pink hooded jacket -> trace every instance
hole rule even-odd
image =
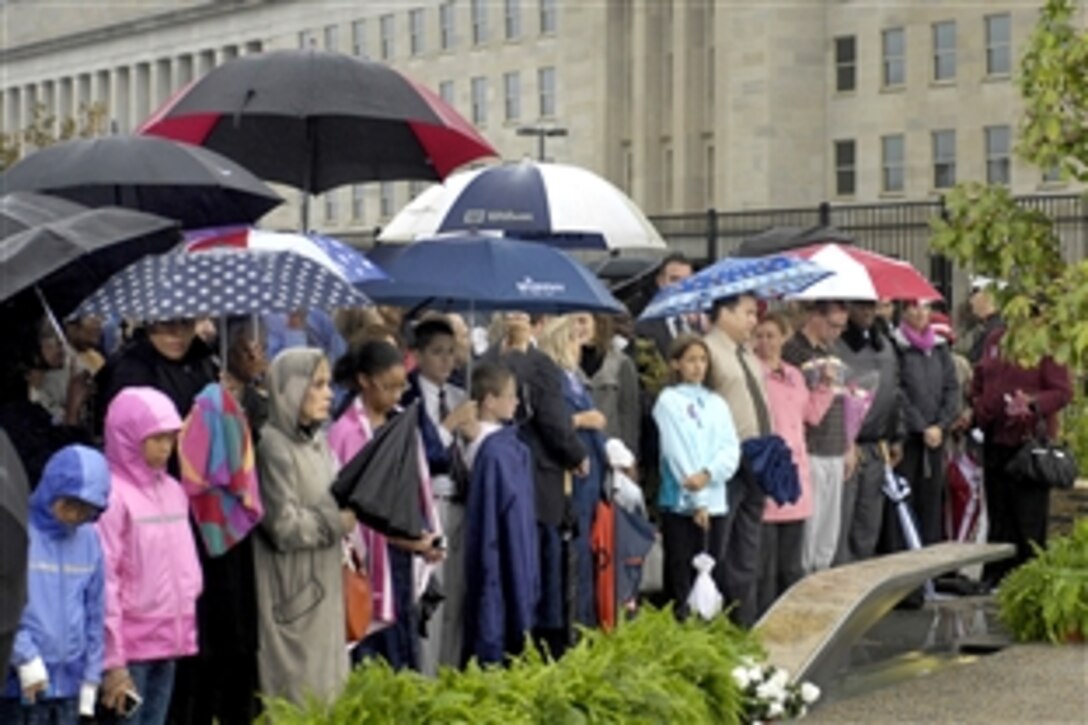
[[[182,423],[171,400],[159,391],[144,386],[123,389],[109,405],[105,425],[105,452],[111,473],[110,504],[97,523],[106,561],[105,669],[120,667],[130,662],[170,659],[197,653],[196,601],[202,589],[202,574],[190,526],[188,500],[179,482],[165,471],[152,469],[143,458],[142,443],[149,436],[180,429]]]

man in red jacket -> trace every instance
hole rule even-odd
[[[1021,445],[1032,436],[1041,417],[1045,421],[1049,436],[1057,435],[1058,414],[1072,399],[1072,385],[1070,371],[1047,356],[1034,368],[1022,368],[1007,360],[1002,354],[1001,343],[1005,330],[1001,326],[988,335],[975,368],[971,395],[974,420],[985,436],[984,451],[984,481],[990,525],[989,541],[1011,543],[1017,546],[1017,556],[987,566],[984,577],[994,586],[1012,569],[1027,561],[1033,555],[1029,541],[1045,547],[1049,510],[1049,490],[1030,482],[1014,480],[1004,470]]]

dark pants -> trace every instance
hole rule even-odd
[[[716,558],[717,562],[712,574],[719,591],[724,591],[724,568],[716,553],[723,548],[726,516],[710,516],[710,530],[705,530],[696,525],[691,516],[662,511],[661,518],[664,576],[664,587],[667,600],[672,602],[678,617],[685,618],[689,611],[687,602],[696,574],[692,562],[696,555],[705,551]]]
[[[129,662],[127,668],[137,692],[142,699],[142,703],[133,716],[119,721],[129,725],[161,725],[166,722],[173,689],[175,673],[175,660],[157,660],[142,662]]]
[[[760,616],[767,611],[778,597],[804,576],[802,557],[804,538],[804,520],[800,521],[776,523],[764,523],[762,527],[760,550],[761,565],[758,583],[758,612]]]
[[[987,564],[984,570],[984,578],[994,585],[998,584],[1008,572],[1026,562],[1034,555],[1030,542],[1034,542],[1041,547],[1045,547],[1049,514],[1049,489],[1013,479],[1005,472],[1005,468],[1018,449],[989,443],[984,449],[984,482],[989,525],[988,541],[996,543],[1013,543],[1017,550],[1015,557]]]
[[[576,534],[572,544],[575,549],[577,561],[576,608],[576,622],[582,626],[595,627],[597,623],[595,588],[595,568],[591,544],[592,529],[597,505],[601,500],[601,490],[600,473],[597,472],[586,478],[578,478],[574,481],[572,504],[577,522]]]
[[[381,630],[366,637],[352,650],[352,660],[357,663],[368,657],[381,657],[395,670],[411,669],[419,671],[419,612],[415,603],[413,577],[413,553],[390,545],[388,551],[394,601],[395,622]]]
[[[741,627],[751,627],[756,622],[758,606],[757,588],[760,563],[760,546],[765,495],[763,490],[742,464],[740,471],[727,485],[729,511],[726,517],[724,543],[716,557],[720,567],[724,563],[724,588],[722,592],[728,605],[735,605],[730,613],[731,619]]]
[[[0,723],[7,725],[70,725],[79,722],[79,707],[78,698],[67,698],[45,699],[30,705],[23,704],[20,699],[0,698]]]
[[[882,490],[885,478],[885,463],[878,443],[859,443],[858,447],[858,464],[853,476],[845,481],[842,499],[842,515],[840,525],[840,536],[834,564],[839,565],[855,561],[867,560],[875,555],[884,520],[885,496]]]
[[[945,450],[943,446],[936,449],[927,447],[920,436],[911,436],[904,443],[903,458],[897,470],[898,474],[907,480],[911,487],[910,504],[914,513],[922,545],[930,545],[943,540],[943,504],[946,485],[946,467]]]

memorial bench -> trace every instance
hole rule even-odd
[[[976,544],[948,542],[862,561],[811,574],[785,592],[755,626],[767,651],[769,663],[787,669],[795,682],[806,680],[825,688],[846,662],[852,645],[873,625],[906,596],[929,580],[947,572],[967,566],[1004,559],[1016,554],[1012,544]]]

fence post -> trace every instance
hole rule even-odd
[[[718,215],[716,209],[711,208],[706,211],[706,227],[707,257],[709,262],[712,263],[718,260],[720,256],[719,242],[718,237]]]
[[[831,224],[831,207],[830,203],[826,201],[821,201],[818,206],[818,224],[822,227],[829,227]]]

